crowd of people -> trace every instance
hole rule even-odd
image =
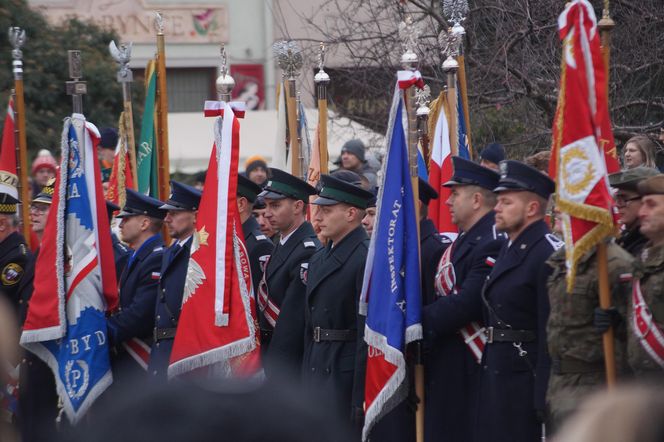
[[[560,213],[551,204],[556,185],[548,176],[548,152],[540,152],[521,161],[506,159],[505,148],[496,143],[485,146],[477,162],[453,156],[453,176],[443,185],[451,191],[445,203],[459,232],[454,241],[439,233],[428,216],[428,206],[441,192],[419,179],[419,206],[423,340],[419,356],[412,348],[411,363],[420,357],[424,365],[425,441],[534,441],[552,435],[560,440],[578,440],[586,421],[574,416],[585,399],[605,389],[606,373],[602,336],[611,327],[614,332],[615,363],[619,382],[660,383],[664,362],[664,202],[664,176],[655,167],[655,144],[644,136],[636,136],[624,144],[624,170],[609,177],[622,229],[617,239],[606,239],[612,306],[600,309],[597,247],[593,247],[581,258],[571,294],[566,283],[567,266]],[[378,170],[367,162],[365,146],[357,139],[345,143],[335,169],[315,187],[283,170],[271,168],[263,157],[250,157],[238,178],[237,201],[255,291],[262,360],[267,381],[283,380],[314,395],[315,410],[341,426],[320,439],[359,440],[364,417],[365,364],[364,317],[357,311],[370,239],[376,220]],[[166,385],[169,359],[178,323],[205,174],[195,176],[195,186],[171,180],[170,197],[164,202],[128,189],[124,208],[107,203],[109,216],[120,220],[113,240],[121,308],[107,319],[115,384],[100,399],[102,403],[121,397],[137,385]],[[21,358],[15,421],[24,441],[54,440],[59,401],[50,367],[28,351]],[[16,197],[0,192],[0,288],[19,325],[25,320],[39,247],[30,252],[17,230]],[[30,204],[30,224],[39,241],[43,234],[53,195],[56,161],[42,151],[33,164],[35,193]],[[372,428],[370,441],[415,441],[415,411],[418,401],[410,378],[411,394]],[[147,360],[131,349],[136,345],[151,349]],[[308,413],[301,406],[285,401],[284,408]],[[301,427],[315,434],[314,417]],[[102,172],[110,164],[101,145]],[[161,232],[165,225],[172,242],[165,245]],[[214,396],[205,396],[205,403],[214,408]],[[167,417],[164,403],[152,404]],[[106,131],[108,145],[113,145],[112,131]],[[260,401],[274,400],[256,393]]]

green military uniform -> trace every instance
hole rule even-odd
[[[554,269],[548,280],[548,293],[550,305],[550,314],[547,325],[548,348],[552,362],[552,368],[547,391],[547,400],[552,426],[557,429],[560,423],[577,408],[582,398],[606,383],[602,337],[593,326],[593,312],[599,305],[599,298],[597,256],[594,249],[583,257],[578,264],[576,277],[572,293],[567,293],[565,249],[561,248],[550,257],[546,263]],[[631,294],[631,265],[634,257],[613,242],[607,242],[608,264],[612,302],[622,316],[626,313],[626,306]],[[626,330],[624,323],[615,331],[615,350],[617,370],[618,374],[626,372],[625,346],[626,342]]]
[[[653,322],[660,330],[664,331],[664,246],[652,246],[644,249],[640,259],[635,260],[633,264],[633,275],[634,281],[639,280],[641,292],[653,318]],[[628,313],[629,331],[627,344],[629,365],[638,377],[647,376],[651,374],[662,374],[662,368],[647,352],[641,344],[638,336],[633,327],[632,321],[633,313],[633,305],[630,298],[628,302]]]

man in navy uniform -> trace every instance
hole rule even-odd
[[[113,358],[114,374],[116,380],[131,377],[139,376],[145,373],[154,323],[154,307],[157,299],[159,278],[163,251],[163,241],[160,233],[166,211],[159,209],[163,202],[127,188],[125,206],[117,216],[120,220],[120,233],[123,239],[133,250],[121,275],[119,286],[119,311],[108,319],[108,336],[117,356]]]
[[[316,216],[322,235],[329,239],[327,246],[313,255],[310,260],[307,279],[304,339],[305,344],[302,371],[306,386],[320,396],[321,406],[343,419],[348,420],[355,415],[362,416],[364,397],[364,379],[366,359],[366,347],[363,341],[364,318],[358,312],[359,298],[362,286],[369,240],[361,222],[368,202],[374,195],[360,187],[328,175],[322,175],[319,196],[313,203],[319,206]]]
[[[114,254],[114,259],[118,284],[125,266],[130,256],[133,252],[119,239],[115,232],[111,231],[111,236]],[[113,218],[113,212],[119,212],[121,208],[117,205],[110,201],[106,200],[107,216],[110,224]]]
[[[476,421],[477,441],[533,442],[541,437],[550,362],[547,351],[546,331],[549,309],[546,281],[552,269],[544,261],[563,244],[551,233],[544,219],[549,197],[554,192],[555,184],[551,179],[537,170],[517,161],[504,161],[500,163],[501,178],[495,190],[498,199],[495,209],[496,228],[507,233],[509,241],[504,244],[482,290],[483,310],[487,339],[482,360],[479,401]]]
[[[304,324],[304,313],[306,282],[309,258],[320,247],[320,243],[311,224],[306,221],[307,205],[310,196],[315,194],[315,189],[305,182],[281,170],[271,168],[271,177],[260,196],[264,198],[266,206],[265,216],[273,227],[280,232],[280,237],[268,262],[258,290],[259,320],[263,352],[265,356],[265,365],[268,373],[285,369],[287,374],[298,374],[302,363]]]
[[[425,391],[427,403],[425,410],[425,441],[437,440],[440,434],[445,434],[451,440],[472,440],[472,436],[480,374],[482,305],[481,288],[504,241],[504,236],[496,231],[493,210],[496,200],[493,190],[498,185],[499,173],[460,157],[452,157],[454,175],[443,185],[452,189],[447,202],[453,222],[459,229],[459,236],[436,264],[437,271],[434,278],[436,289],[433,299],[423,310],[423,325],[427,351],[425,355]]]
[[[152,376],[165,380],[167,376],[167,371],[174,338],[180,314],[193,236],[195,232],[196,214],[199,207],[202,192],[196,188],[171,180],[171,194],[168,200],[160,208],[167,211],[165,222],[169,234],[174,241],[163,255],[156,305],[153,336],[154,340],[148,370]]]
[[[237,203],[244,236],[245,244],[250,261],[253,289],[257,295],[258,286],[262,278],[265,265],[274,247],[273,242],[265,235],[261,232],[260,227],[256,219],[252,213],[255,201],[262,188],[244,176],[240,174],[238,176]]]

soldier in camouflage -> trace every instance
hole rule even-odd
[[[606,381],[602,335],[597,333],[593,325],[593,311],[599,304],[598,273],[596,247],[582,257],[578,264],[574,287],[571,293],[567,292],[565,248],[561,248],[552,254],[547,263],[553,270],[548,280],[548,292],[550,307],[550,314],[547,324],[547,337],[552,366],[547,392],[548,420],[549,432],[555,431],[570,414],[575,411],[583,397],[605,385]],[[613,302],[617,307],[616,311],[621,315],[625,315],[627,301],[631,293],[631,264],[634,257],[612,241],[606,240],[611,294]],[[623,322],[615,331],[615,349],[617,372],[620,375],[626,372],[626,330]]]

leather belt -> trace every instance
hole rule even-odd
[[[605,366],[603,362],[597,362],[591,363],[575,359],[565,358],[552,358],[552,372],[559,375],[564,374],[598,373],[605,372]]]
[[[161,340],[170,339],[174,339],[176,332],[177,328],[173,327],[174,328],[159,328],[155,327],[153,330],[153,334],[154,342],[157,342]]]
[[[313,342],[330,341],[354,341],[356,338],[356,330],[346,329],[347,330],[331,329],[323,329],[319,327],[313,327]]]
[[[487,343],[500,342],[530,342],[535,341],[536,337],[535,332],[530,330],[524,330],[502,329],[491,327],[486,327],[485,332],[487,339]]]

